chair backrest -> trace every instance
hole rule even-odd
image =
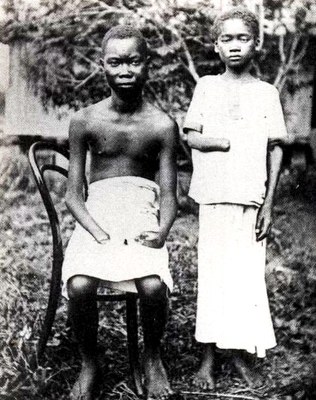
[[[36,184],[38,188],[49,219],[53,240],[53,257],[62,263],[63,258],[63,250],[61,233],[59,221],[57,213],[49,191],[45,175],[45,171],[55,171],[67,178],[68,177],[68,173],[67,169],[53,162],[45,162],[41,164],[41,158],[38,156],[45,151],[55,155],[59,154],[63,156],[69,161],[69,151],[67,147],[48,141],[40,141],[31,145],[28,156],[31,169],[33,173]],[[88,189],[87,181],[85,178],[84,183],[85,197],[87,197]]]

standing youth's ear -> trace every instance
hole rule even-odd
[[[214,43],[214,49],[215,53],[219,53],[218,44],[218,42],[217,39]]]
[[[255,43],[255,50],[258,51],[261,49],[261,43],[260,38],[256,38]]]

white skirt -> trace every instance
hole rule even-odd
[[[229,204],[200,205],[198,259],[198,293],[196,331],[196,340],[205,343],[214,343],[220,348],[245,350],[251,353],[256,353],[260,357],[265,357],[265,350],[274,347],[276,342],[269,307],[265,279],[265,266],[266,246],[265,241],[256,242],[255,227],[258,207]]]
[[[67,297],[66,285],[68,280],[75,275],[84,275],[100,279],[105,286],[125,291],[137,292],[134,279],[152,275],[158,275],[163,280],[171,291],[173,284],[168,265],[169,261],[166,245],[160,249],[149,248],[134,241],[136,236],[145,231],[155,231],[159,229],[158,217],[159,195],[159,188],[156,183],[145,178],[130,176],[124,176],[104,179],[93,183],[89,185],[89,194],[86,204],[88,211],[95,220],[111,237],[107,244],[100,244],[96,242],[92,235],[77,222],[66,250],[62,273],[63,287],[63,294]]]

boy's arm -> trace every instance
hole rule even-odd
[[[263,240],[268,234],[271,227],[272,217],[272,213],[273,201],[280,173],[282,163],[283,153],[282,149],[279,145],[275,145],[268,150],[268,161],[267,159],[268,173],[267,188],[265,200],[263,204],[260,209],[257,217],[256,228],[257,241]]]
[[[71,213],[78,222],[94,237],[97,242],[102,243],[109,239],[109,235],[105,232],[100,227],[88,212],[85,205],[83,188],[83,184],[85,176],[85,169],[87,146],[85,136],[85,124],[84,119],[77,114],[71,121],[69,131],[70,156],[68,178],[67,184],[66,201],[67,206]]]
[[[149,247],[160,248],[164,245],[166,239],[177,213],[177,179],[176,156],[176,151],[178,139],[178,127],[176,123],[168,121],[168,125],[164,130],[162,140],[162,147],[160,153],[159,185],[160,187],[160,215],[159,232],[143,232],[138,238],[141,242],[143,244]]]
[[[206,137],[198,131],[191,129],[186,130],[187,141],[188,145],[192,148],[203,152],[218,151],[227,152],[230,148],[230,144],[229,140],[222,138],[218,138]]]

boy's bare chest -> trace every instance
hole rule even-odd
[[[159,137],[153,128],[147,123],[140,123],[132,121],[99,121],[91,124],[89,131],[89,144],[91,151],[95,154],[113,157],[123,155],[133,157],[139,157],[144,156],[149,153],[158,153],[159,149]]]

